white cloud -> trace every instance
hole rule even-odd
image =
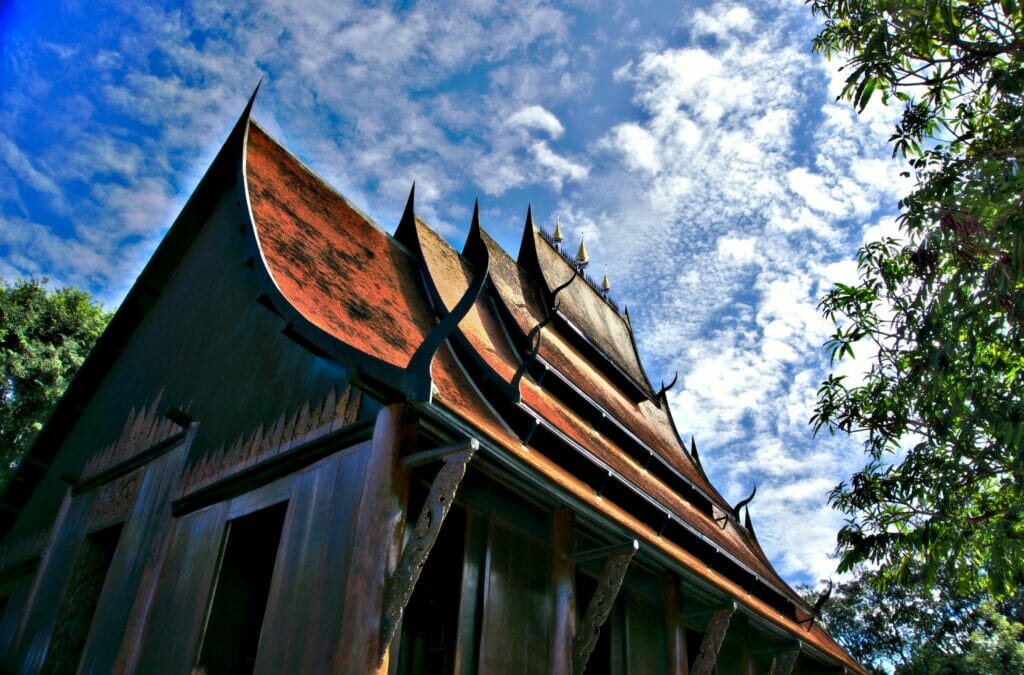
[[[552,151],[546,142],[538,141],[531,146],[534,157],[538,164],[548,170],[547,179],[555,185],[556,190],[561,189],[562,184],[565,180],[580,181],[586,178],[589,172],[587,167],[559,155]]]
[[[606,142],[609,146],[620,152],[630,168],[641,169],[655,174],[660,168],[661,162],[658,152],[658,143],[656,138],[648,131],[636,123],[624,123],[613,128]]]
[[[33,189],[44,193],[54,200],[56,206],[63,210],[63,192],[56,182],[48,175],[38,169],[30,158],[23,152],[4,134],[0,132],[0,158],[17,179]]]
[[[703,10],[696,12],[692,20],[692,26],[696,35],[713,35],[720,38],[727,38],[733,35],[750,33],[756,28],[756,21],[752,11],[741,5],[720,3],[713,6],[710,12]]]
[[[717,252],[720,258],[733,261],[739,264],[744,264],[753,263],[756,258],[755,248],[756,242],[756,238],[750,237],[736,237],[726,236],[718,239],[717,246]]]
[[[544,131],[553,139],[559,138],[564,132],[564,128],[556,116],[541,106],[533,105],[518,110],[507,118],[506,122],[509,126]]]

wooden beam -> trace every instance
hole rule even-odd
[[[699,654],[690,675],[710,675],[714,672],[718,654],[729,626],[731,618],[735,611],[735,607],[714,612],[709,622],[702,641]]]
[[[628,548],[621,548],[610,556],[604,566],[595,591],[589,602],[578,632],[573,641],[573,672],[577,675],[582,674],[599,637],[600,629],[609,616],[629,565],[638,548],[638,542],[634,540]]]

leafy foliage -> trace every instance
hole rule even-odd
[[[0,485],[6,484],[12,470],[28,448],[41,426],[106,325],[109,315],[85,292],[71,287],[51,292],[44,287],[45,280],[27,279],[10,284],[0,282],[0,374],[2,381],[0,392]]]
[[[879,591],[878,572],[859,567],[854,578],[835,587],[830,600],[823,608],[823,620],[832,635],[861,663],[878,673],[891,669],[904,674],[1016,673],[1024,672],[1024,626],[1021,622],[1024,605],[1020,601],[996,604],[982,591],[959,596],[948,584],[949,580],[940,575],[929,589],[925,589],[919,568],[903,585],[893,585]],[[815,594],[815,590],[804,586],[802,590],[810,601]]]
[[[843,57],[849,74],[842,95],[862,110],[877,93],[885,103],[900,102],[905,111],[891,138],[895,153],[907,159],[916,182],[913,192],[899,202],[901,238],[868,243],[858,252],[859,283],[836,286],[821,302],[822,311],[837,326],[827,346],[835,366],[863,349],[873,357],[861,382],[833,373],[821,386],[812,423],[816,431],[862,432],[869,464],[832,492],[830,502],[849,516],[838,537],[842,571],[868,560],[881,567],[879,583],[906,581],[917,562],[923,563],[924,583],[933,582],[941,568],[959,592],[983,582],[997,599],[1013,593],[1024,583],[1024,173],[1020,169],[1024,145],[1024,10],[1018,0],[809,0],[812,10],[825,21],[813,47],[824,55]]]

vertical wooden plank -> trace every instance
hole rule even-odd
[[[458,630],[454,671],[456,675],[474,675],[477,671],[477,664],[479,641],[478,627],[481,613],[481,592],[483,588],[488,525],[487,517],[473,510],[467,510],[466,533],[459,615]]]
[[[302,655],[306,631],[315,627],[307,620],[318,613],[317,594],[317,576],[323,551],[326,522],[330,517],[331,499],[335,478],[336,462],[328,462],[301,473],[295,480],[276,560],[264,618],[255,670],[256,674],[267,673],[300,672],[298,665]]]
[[[297,477],[281,542],[265,615],[255,672],[271,674],[286,672],[329,672],[332,652],[346,602],[344,595],[349,559],[352,547],[351,536],[356,500],[371,444],[367,443],[314,466]]]
[[[361,543],[354,541],[355,516],[360,490],[371,448],[369,441],[359,449],[339,458],[331,517],[326,530],[321,568],[317,571],[319,582],[319,599],[318,612],[315,623],[307,633],[307,647],[305,657],[298,672],[330,672],[331,660],[338,634],[342,629],[342,618],[347,601],[346,596],[352,552]]]
[[[647,599],[626,591],[624,607],[626,651],[626,671],[631,675],[661,675],[669,671],[668,627],[665,621],[667,611],[664,605],[651,599]]]
[[[664,578],[665,608],[665,620],[667,628],[668,657],[669,671],[672,675],[689,675],[689,661],[687,651],[685,629],[681,616],[681,599],[679,589],[679,581],[674,575],[670,574]]]
[[[792,648],[775,655],[772,661],[770,675],[791,675],[797,660],[800,654],[800,647]]]
[[[149,620],[145,628],[138,669],[142,673],[189,672],[196,661],[203,624],[212,592],[212,583],[222,545],[228,503],[220,503],[187,515],[176,521],[169,550],[160,575]]]
[[[551,637],[553,609],[550,550],[545,543],[528,538],[513,529],[494,522],[489,543],[484,613],[482,618],[479,672],[497,675],[546,675],[550,673]]]
[[[123,645],[126,657],[134,651],[133,646],[138,640],[144,616],[139,616],[152,594],[156,572],[162,559],[173,522],[170,505],[185,458],[186,448],[182,444],[145,468],[145,474],[130,516],[125,524],[104,585],[83,654],[80,670],[85,673],[100,673],[113,672]]]
[[[93,494],[80,495],[73,497],[69,488],[55,522],[52,536],[44,553],[26,605],[28,610],[23,618],[16,641],[18,645],[15,658],[16,672],[38,672],[44,663],[56,622],[73,570],[79,549],[84,539],[86,526],[93,500]]]
[[[353,536],[353,546],[345,595],[346,605],[334,655],[334,672],[340,675],[362,675],[387,671],[387,659],[382,663],[378,658],[378,650],[385,584],[395,568],[402,541],[408,488],[406,474],[399,464],[400,451],[415,443],[414,410],[403,404],[391,404],[378,413],[371,448],[365,469]]]
[[[575,634],[575,566],[572,560],[574,536],[574,520],[572,511],[565,509],[558,509],[553,512],[552,533],[552,584],[554,601],[551,662],[551,675],[561,675],[571,672],[572,664],[572,641]]]

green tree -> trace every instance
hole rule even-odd
[[[71,287],[50,292],[44,285],[46,281],[32,278],[10,283],[0,281],[0,371],[3,386],[0,390],[0,486],[5,485],[15,467],[107,323],[109,314],[85,292]]]
[[[938,675],[1017,673],[1024,672],[1024,626],[1021,622],[1024,603],[1019,600],[994,603],[983,590],[960,595],[949,584],[950,580],[940,573],[929,589],[925,587],[922,569],[915,568],[904,584],[880,584],[879,572],[862,567],[855,568],[853,578],[837,585],[822,610],[822,619],[829,631],[861,664],[875,672],[894,671],[899,674]],[[801,587],[805,597],[812,603],[818,593],[814,588]]]
[[[816,431],[861,433],[869,463],[830,494],[830,502],[849,517],[839,534],[840,570],[868,561],[880,567],[880,583],[905,580],[919,562],[928,584],[944,569],[957,593],[983,583],[997,599],[1013,593],[1024,584],[1024,202],[1024,62],[1024,13],[1018,0],[809,0],[812,10],[825,22],[813,45],[817,52],[842,59],[848,76],[842,95],[861,110],[878,94],[883,102],[905,106],[891,139],[895,153],[907,159],[916,186],[899,204],[901,238],[868,243],[858,252],[859,282],[837,286],[820,302],[824,314],[836,324],[828,346],[834,366],[863,349],[871,358],[869,371],[857,382],[832,373],[821,386],[812,422]]]

